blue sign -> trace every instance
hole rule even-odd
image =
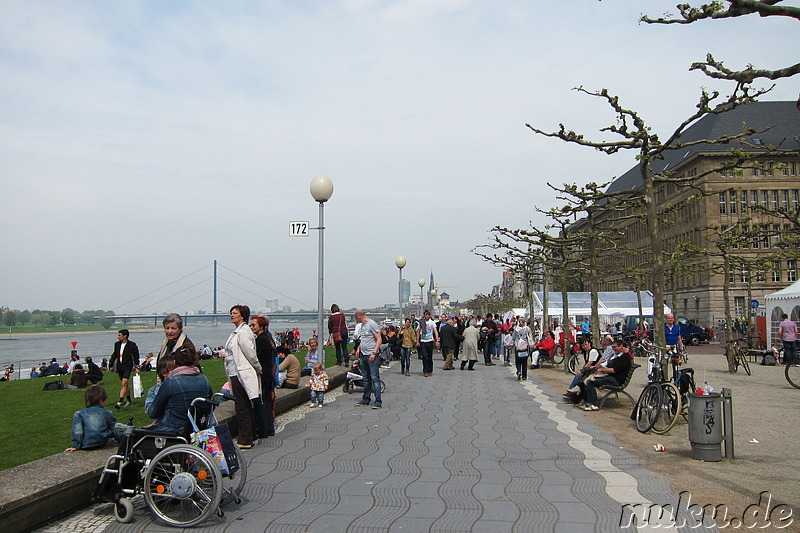
[[[756,300],[751,300],[750,305],[752,309],[758,309],[759,307],[759,302]]]

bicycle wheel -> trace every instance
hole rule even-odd
[[[563,363],[564,359],[564,354],[562,350],[558,349],[554,349],[551,359],[554,365],[560,365]]]
[[[789,384],[796,388],[800,389],[800,366],[791,364],[785,366],[785,377]]]
[[[635,418],[635,424],[638,431],[645,433],[651,429],[658,415],[658,412],[661,406],[661,390],[658,384],[652,383],[647,385],[641,394],[637,403]]]
[[[201,523],[218,510],[223,494],[222,477],[219,469],[211,456],[202,449],[188,445],[175,445],[163,450],[154,457],[145,471],[143,489],[146,503],[150,509],[160,520],[169,525],[180,527],[190,527]]]
[[[680,394],[676,386],[670,382],[660,383],[660,388],[662,393],[660,407],[652,428],[657,434],[665,434],[674,426],[677,421],[681,411],[681,403]]]
[[[567,367],[570,373],[575,374],[576,374],[577,370],[578,362],[578,358],[577,354],[573,354],[569,359],[567,365]]]

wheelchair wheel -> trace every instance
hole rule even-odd
[[[564,359],[564,353],[562,349],[561,349],[559,345],[554,351],[552,355],[551,356],[551,360],[554,365],[560,365],[563,363]]]
[[[205,451],[197,447],[181,444],[164,449],[154,457],[145,471],[143,489],[146,502],[151,511],[162,521],[171,526],[190,527],[201,523],[219,509],[223,493],[223,485],[221,473],[211,456]]]
[[[578,356],[577,354],[573,354],[568,361],[567,367],[569,372],[574,375],[577,373],[579,364],[578,361]]]
[[[130,523],[133,519],[133,511],[134,511],[132,502],[127,498],[121,498],[116,502],[114,504],[114,514],[117,521],[121,523]]]
[[[232,475],[222,477],[223,491],[222,499],[220,505],[224,506],[231,502],[240,503],[240,497],[247,479],[247,464],[245,459],[238,447],[235,450],[239,465],[239,470]]]

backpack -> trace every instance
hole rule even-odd
[[[61,380],[56,380],[45,384],[42,390],[45,391],[59,390],[63,390],[66,388],[64,382]]]
[[[526,336],[522,336],[515,342],[515,347],[517,351],[527,351],[528,349],[528,344]]]
[[[773,353],[768,353],[766,354],[765,354],[762,360],[761,365],[768,366],[776,366],[777,362],[777,360]]]

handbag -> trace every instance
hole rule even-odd
[[[141,398],[143,395],[143,389],[141,377],[138,373],[133,376],[132,380],[133,384],[133,398]]]
[[[342,341],[342,336],[340,331],[335,331],[332,333],[332,337],[333,341],[337,343]]]

